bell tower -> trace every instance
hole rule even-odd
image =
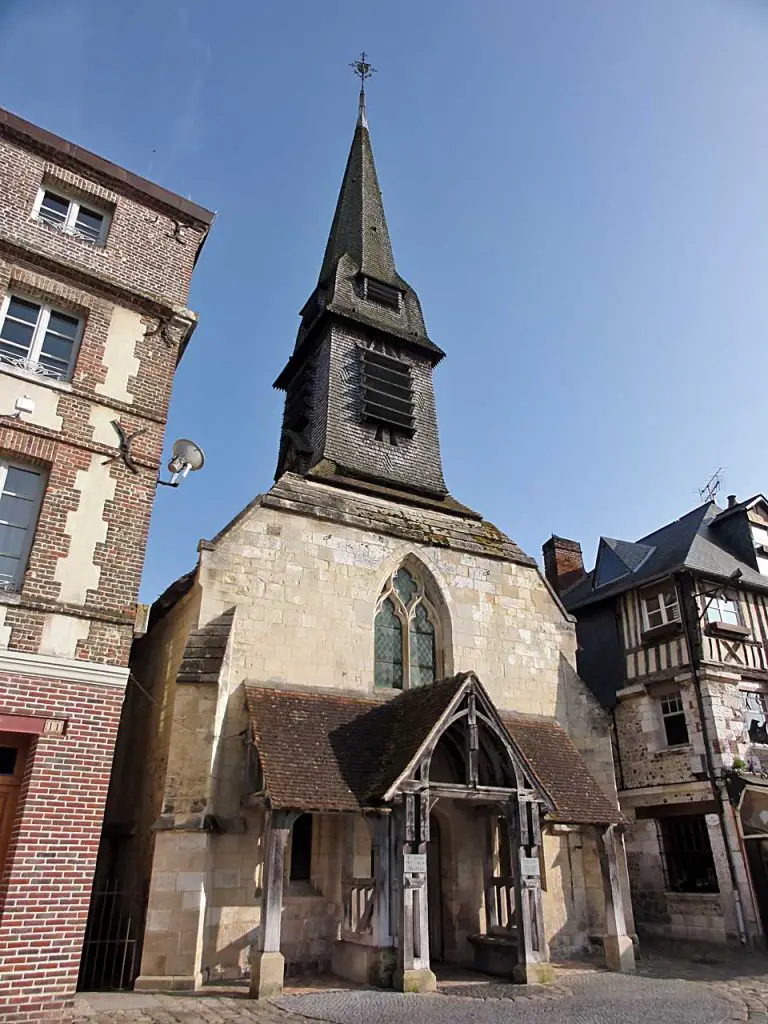
[[[276,479],[288,470],[348,487],[392,489],[441,501],[448,496],[441,465],[432,371],[445,353],[428,337],[418,296],[396,269],[373,156],[366,110],[365,81],[375,71],[363,55],[351,65],[361,80],[357,121],[316,288],[304,305],[294,351],[274,385],[286,395]]]

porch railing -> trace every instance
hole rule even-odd
[[[363,937],[373,937],[374,931],[375,881],[371,878],[350,878],[342,882],[342,930],[347,936],[359,939]]]
[[[490,879],[486,889],[487,911],[487,927],[489,933],[500,932],[512,932],[516,927],[514,878],[510,876],[495,876]]]

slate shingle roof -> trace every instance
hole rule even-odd
[[[266,792],[273,808],[324,812],[352,811],[381,806],[384,794],[413,759],[465,681],[465,673],[432,685],[403,693],[387,701],[302,689],[288,690],[250,685],[246,689],[253,735],[263,771]],[[526,765],[555,804],[554,820],[577,823],[609,823],[622,819],[604,795],[561,726],[552,720],[513,715],[501,716]]]
[[[651,545],[635,542],[629,542],[617,539],[603,537],[600,541],[611,549],[629,571],[635,571],[650,554],[653,549]]]
[[[562,602],[570,612],[635,588],[640,584],[687,568],[725,581],[738,569],[742,571],[741,583],[768,592],[768,578],[726,550],[724,537],[718,531],[718,522],[724,511],[713,502],[707,502],[675,521],[640,539],[637,544],[651,546],[654,550],[640,565],[637,570],[615,581],[596,587],[594,572],[590,573],[561,595]]]

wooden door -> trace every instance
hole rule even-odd
[[[0,877],[2,877],[8,845],[13,827],[28,745],[27,737],[20,734],[0,733]]]

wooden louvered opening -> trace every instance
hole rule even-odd
[[[408,365],[396,359],[365,349],[362,354],[363,388],[363,415],[366,419],[381,423],[403,432],[412,434],[414,432],[413,399],[410,369]]]
[[[313,372],[310,365],[306,364],[292,381],[287,390],[284,417],[284,427],[289,430],[300,432],[308,424],[312,401]]]
[[[387,307],[394,310],[399,310],[400,302],[400,291],[396,288],[390,285],[367,276],[364,281],[364,292],[366,299]]]

